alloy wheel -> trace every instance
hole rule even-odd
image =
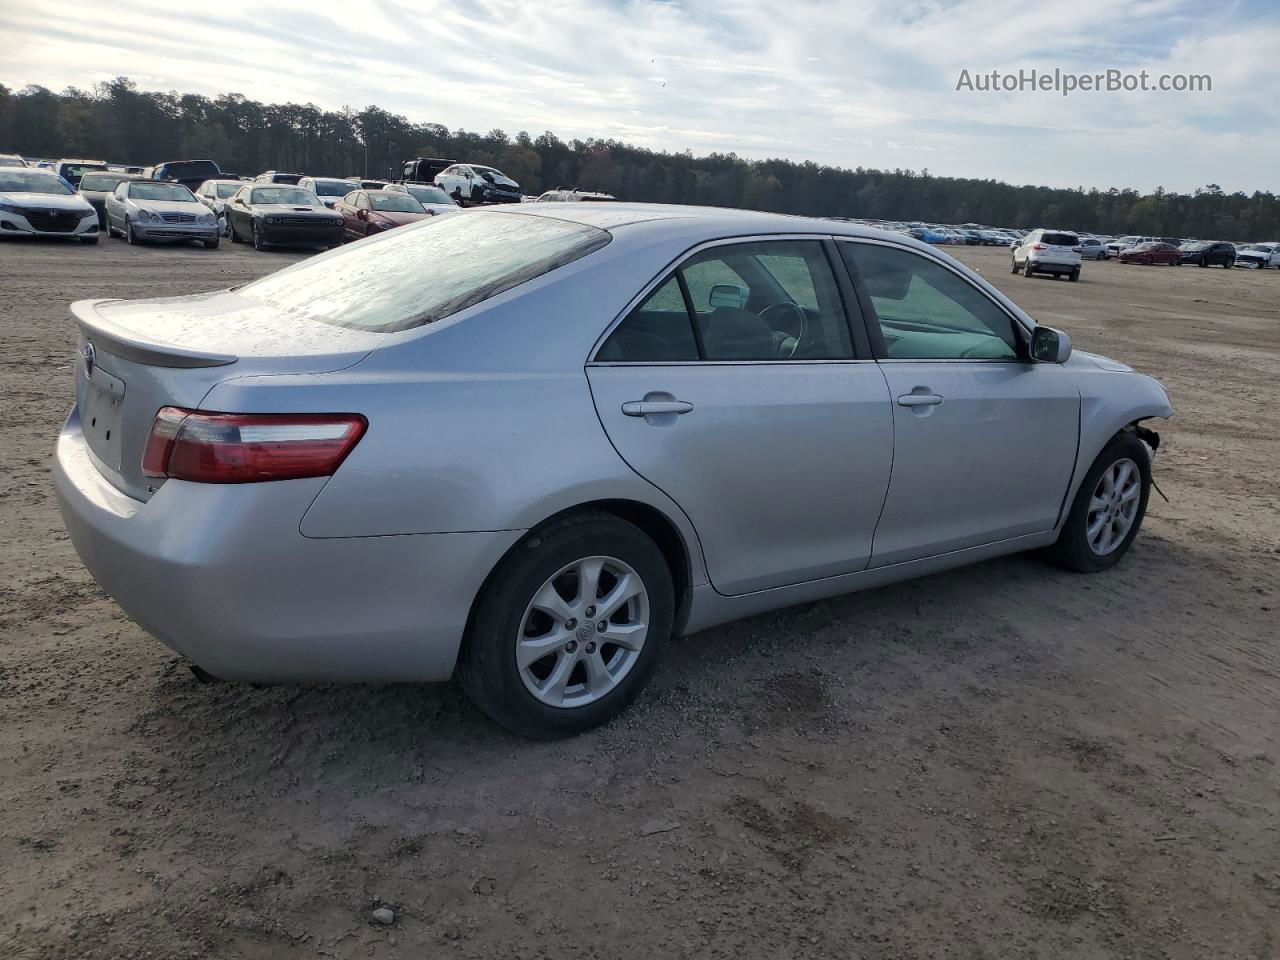
[[[650,607],[648,592],[638,573],[626,563],[613,557],[593,556],[570,563],[548,578],[532,597],[522,618],[514,649],[519,676],[528,692],[544,705],[559,708],[574,708],[593,703],[613,690],[637,663],[649,629]]]
[[[1115,462],[1102,474],[1090,500],[1086,523],[1086,539],[1092,552],[1098,556],[1107,556],[1118,548],[1127,537],[1136,519],[1142,491],[1142,476],[1135,461],[1125,458]]]

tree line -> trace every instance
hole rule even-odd
[[[1188,194],[1115,188],[1106,190],[1007,184],[996,180],[933,176],[926,170],[847,168],[781,159],[747,160],[734,154],[655,151],[607,139],[562,140],[550,131],[535,138],[523,130],[512,137],[498,128],[482,134],[433,123],[416,123],[380,108],[324,110],[312,104],[263,103],[232,92],[215,97],[139,90],[129,78],[120,77],[85,90],[71,86],[59,93],[34,84],[16,92],[0,84],[0,150],[31,156],[105,159],[111,162],[147,164],[173,159],[212,158],[225,170],[249,176],[271,168],[318,175],[395,178],[403,161],[415,156],[442,157],[496,166],[519,182],[527,194],[558,187],[604,191],[626,200],[732,206],[803,215],[1031,227],[1046,225],[1097,232],[1255,240],[1280,238],[1280,197],[1270,192],[1226,193],[1214,183]]]

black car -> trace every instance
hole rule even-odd
[[[446,168],[455,164],[456,160],[436,158],[423,158],[419,157],[405,162],[403,167],[402,178],[403,182],[408,183],[434,184],[435,176]]]
[[[1180,246],[1181,262],[1185,264],[1195,264],[1202,267],[1207,267],[1217,264],[1229,269],[1234,265],[1236,258],[1236,251],[1234,245],[1226,242],[1216,242],[1198,241],[1186,243]]]
[[[165,161],[143,171],[143,176],[156,180],[180,183],[193,192],[206,180],[220,179],[224,176],[218,164],[211,159],[193,160]]]
[[[343,243],[343,219],[325,206],[314,193],[294,186],[251,183],[241,188],[225,206],[232,243],[251,242],[259,251],[273,244],[286,245],[335,247]]]

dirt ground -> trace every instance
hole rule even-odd
[[[199,686],[182,662],[125,618],[83,571],[60,525],[47,460],[72,394],[72,299],[180,294],[239,283],[297,258],[245,249],[136,249],[106,239],[97,248],[15,242],[0,244],[0,650],[0,958],[369,957],[744,958],[1274,958],[1280,956],[1280,483],[1280,273],[1088,264],[1080,283],[1010,276],[1004,249],[958,251],[1042,321],[1068,329],[1078,347],[1110,355],[1163,378],[1179,415],[1165,426],[1155,476],[1171,503],[1154,496],[1142,536],[1119,569],[1093,578],[1060,572],[1031,557],[1008,558],[906,584],[754,618],[674,643],[649,692],[616,724],[566,743],[526,743],[493,726],[449,686],[274,687]],[[396,912],[390,927],[370,920],[380,905]]]

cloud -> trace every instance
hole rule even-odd
[[[102,16],[71,18],[52,0],[0,5],[0,30],[9,40],[0,83],[83,87],[123,73],[147,88],[218,94],[233,91],[261,100],[311,102],[326,108],[372,104],[424,121],[477,130],[553,130],[564,138],[613,137],[658,149],[735,152],[847,165],[930,168],[931,172],[1060,185],[1190,188],[1211,180],[1231,189],[1275,189],[1259,162],[1280,152],[1280,100],[1273,92],[1271,61],[1280,45],[1280,8],[1265,0],[1216,3],[1212,18],[1196,0],[1151,0],[1140,5],[1091,0],[1028,7],[1023,0],[878,0],[855,4],[824,0],[795,0],[784,8],[758,0],[667,2],[656,0],[468,0],[467,4],[361,0],[330,7],[290,0],[263,5],[232,0],[210,5],[177,0],[116,0]],[[957,93],[959,73],[1058,68],[1083,74],[1115,69],[1212,75],[1209,93]]]

